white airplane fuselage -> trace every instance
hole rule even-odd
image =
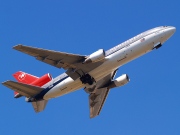
[[[155,48],[157,48],[161,46],[165,41],[173,35],[175,31],[175,27],[167,26],[162,26],[150,30],[140,34],[118,45],[111,49],[106,52],[106,56],[103,64],[88,73],[88,74],[93,77],[96,82],[111,73],[119,67],[133,60],[134,59],[139,57],[149,52]],[[45,94],[44,93],[43,99],[48,100],[51,98],[55,98],[82,88],[86,87],[86,84],[83,84],[79,78],[75,80],[74,81],[71,77],[67,76],[68,77],[62,78],[64,79],[54,86],[53,85],[54,82],[56,78],[50,82],[44,85],[46,86],[43,87],[49,87],[50,90]]]

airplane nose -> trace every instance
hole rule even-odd
[[[170,33],[174,34],[176,30],[176,28],[171,26],[169,29]]]
[[[175,33],[176,29],[176,28],[172,26],[169,26],[164,30],[165,34],[164,32],[165,35],[163,39],[165,43],[166,39],[167,40]]]
[[[174,33],[175,33],[176,29],[175,27],[171,26],[169,26],[166,31],[166,36],[168,40]]]

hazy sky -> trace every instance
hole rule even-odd
[[[37,76],[41,76],[47,73],[51,73],[54,78],[65,71],[63,69],[59,69],[38,61],[29,56],[12,49],[13,45],[22,44],[42,48],[78,54],[90,54],[101,48],[106,50],[144,31],[158,26],[167,25],[175,26],[177,30],[173,37],[168,40],[161,48],[143,56],[121,67],[118,72],[117,77],[124,73],[128,74],[131,80],[128,84],[122,87],[114,89],[111,91],[101,112],[100,116],[93,119],[89,118],[88,96],[83,89],[55,99],[50,100],[44,112],[36,114],[33,109],[30,103],[25,103],[24,98],[18,99],[14,99],[13,91],[1,85],[0,86],[1,91],[0,98],[1,113],[0,118],[0,135],[15,135],[19,134],[34,135],[38,134],[51,135],[79,135],[83,134],[88,135],[180,135],[180,82],[179,84],[180,68],[180,46],[178,41],[179,37],[180,17],[180,2],[177,0],[137,0],[139,1],[129,0],[122,1],[118,0],[93,0],[89,1],[81,0],[41,0],[37,1],[33,0],[29,1],[19,0],[6,0],[0,2],[0,29],[1,75],[0,82],[7,80],[15,80],[12,76],[13,73],[20,70]]]

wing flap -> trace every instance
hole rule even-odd
[[[2,84],[7,87],[19,93],[24,96],[29,97],[35,96],[36,95],[42,91],[44,89],[42,88],[30,85],[17,82],[11,81],[5,81],[7,82],[3,82]]]

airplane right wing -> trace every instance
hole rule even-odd
[[[89,98],[89,102],[90,114],[90,118],[94,118],[95,116],[99,115],[101,111],[107,97],[110,90],[107,86],[107,85],[111,83],[111,81],[114,77],[117,71],[116,69],[115,71],[114,71],[105,77],[100,80],[96,83],[96,87],[94,88],[92,93],[90,93]],[[85,89],[86,91],[86,88]]]
[[[95,93],[91,93],[89,96],[89,100],[90,114],[90,118],[92,118],[100,114],[100,112],[103,106],[109,92],[109,90],[106,86],[105,88],[96,89],[96,92]]]
[[[35,96],[36,95],[41,92],[44,88],[42,88],[30,85],[17,82],[11,81],[5,81],[7,82],[3,82],[2,84],[7,87],[19,93],[24,96],[29,97]]]

